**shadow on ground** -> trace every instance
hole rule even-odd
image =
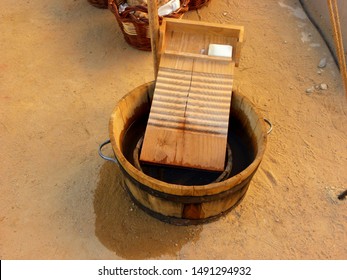
[[[180,250],[186,243],[198,241],[202,226],[176,226],[164,223],[151,217],[145,213],[134,204],[122,186],[123,183],[120,169],[114,164],[109,162],[105,162],[100,169],[99,180],[94,197],[94,208],[96,216],[95,227],[95,234],[104,246],[113,251],[119,256],[126,259],[146,259],[162,257],[176,258],[180,258],[179,254]]]

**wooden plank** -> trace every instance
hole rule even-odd
[[[178,20],[166,18],[166,32],[175,31],[180,31],[186,33],[201,34],[205,34],[216,35],[224,37],[233,37],[238,38],[238,41],[242,42],[243,40],[244,27],[242,26],[226,24],[212,23],[197,21],[186,20],[182,19]]]
[[[232,85],[233,63],[228,63],[185,57],[173,57],[164,53],[162,57],[155,90],[150,114],[144,139],[140,160],[151,163],[172,165],[217,171],[224,170],[228,126]]]
[[[159,68],[159,59],[160,61],[159,54],[160,50],[159,49],[159,25],[158,10],[158,6],[156,1],[151,1],[150,5],[148,5],[149,26],[150,39],[151,43],[151,47],[153,59],[154,75],[154,76],[156,80],[158,70]]]
[[[148,162],[160,164],[167,164],[175,166],[181,166],[207,170],[217,171],[221,170],[220,166],[224,169],[225,158],[220,157],[216,147],[226,147],[226,138],[219,135],[212,135],[196,133],[189,131],[185,131],[158,127],[152,125],[148,125],[146,131],[145,140],[148,135],[155,135],[155,142],[151,141],[144,141],[141,153],[141,160],[148,158],[152,160]],[[210,157],[206,160],[206,153]]]
[[[217,171],[224,170],[230,108],[235,58],[240,54],[236,50],[231,58],[207,56],[208,47],[210,43],[219,44],[225,44],[233,46],[233,50],[239,49],[243,34],[243,28],[233,26],[226,29],[224,25],[214,24],[207,24],[199,22],[165,20],[164,26],[161,30],[161,60],[148,122],[140,155],[140,160],[149,163],[170,165]]]
[[[224,37],[215,35],[207,34],[195,34],[183,33],[179,30],[180,31],[174,31],[166,32],[165,41],[165,53],[172,54],[179,54],[183,55],[186,54],[196,55],[207,54],[209,45],[210,43],[226,45],[229,45],[233,47],[233,51],[232,60],[238,65],[240,57],[241,44],[236,37]]]
[[[234,67],[232,63],[221,63],[214,61],[213,62],[202,60],[194,60],[190,90],[187,102],[186,111],[186,123],[193,123],[197,112],[196,107],[199,107],[199,111],[204,112],[204,117],[198,117],[199,121],[205,125],[205,120],[209,119],[209,124],[210,128],[215,128],[216,133],[222,134],[227,137],[231,96],[232,92],[233,72]],[[225,156],[226,146],[220,148],[220,153],[224,150],[223,155]],[[223,113],[222,117],[218,114],[219,110]]]
[[[169,50],[167,50],[166,49],[165,54],[174,56],[178,56],[191,58],[195,58],[205,60],[215,61],[224,62],[231,62],[232,60],[232,58],[225,57],[211,56],[204,54],[195,54],[187,52],[181,52]]]
[[[166,38],[165,34],[166,30],[166,21],[164,20],[163,19],[162,23],[159,28],[159,45],[158,49],[159,61],[159,65],[160,63],[161,56],[165,50],[166,46]]]
[[[226,24],[210,23],[202,22],[198,21],[184,20],[182,19],[178,21],[176,20],[167,18],[165,21],[165,29],[166,39],[169,40],[172,32],[179,32],[183,34],[190,40],[188,44],[187,40],[187,46],[193,47],[198,45],[201,37],[207,38],[206,42],[214,43],[219,44],[225,44],[232,45],[234,50],[233,55],[233,59],[237,67],[240,61],[240,56],[241,46],[243,42],[244,34],[244,27],[242,26]],[[167,48],[170,49],[169,45]]]

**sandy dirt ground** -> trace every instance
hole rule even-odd
[[[212,0],[207,7],[185,14],[184,18],[213,22],[245,25],[245,39],[240,66],[236,71],[236,87],[253,102],[263,116],[271,120],[274,125],[263,160],[242,203],[227,215],[212,223],[197,226],[181,227],[166,224],[151,217],[135,206],[121,187],[122,175],[114,164],[102,160],[97,153],[98,145],[108,138],[108,120],[117,100],[134,88],[153,79],[152,58],[150,53],[137,50],[127,45],[111,11],[94,8],[85,0],[30,0],[17,2],[2,0],[0,6],[0,100],[0,259],[347,259],[347,200],[338,200],[336,196],[347,188],[347,101],[338,70],[323,40],[306,16],[297,0],[268,0],[260,1]],[[316,68],[323,57],[327,59],[326,68]],[[320,84],[326,84],[328,89],[320,89]],[[111,148],[104,152],[111,156]]]

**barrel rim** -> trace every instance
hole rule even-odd
[[[112,112],[109,122],[109,133],[113,151],[119,163],[128,174],[138,182],[158,191],[180,196],[200,196],[217,194],[228,190],[242,181],[256,171],[261,162],[262,158],[264,154],[267,142],[267,134],[265,121],[259,116],[261,116],[250,100],[245,96],[238,92],[238,90],[233,90],[233,97],[243,98],[243,102],[246,102],[258,117],[260,121],[263,145],[259,146],[255,158],[249,166],[239,173],[223,181],[204,185],[194,185],[190,186],[168,183],[151,177],[140,171],[135,167],[126,159],[116,141],[114,129],[115,119],[117,115],[117,111],[120,110],[119,105],[121,101],[138,92],[148,95],[146,100],[150,100],[152,96],[151,92],[154,88],[154,81],[152,81],[141,85],[135,88],[121,98],[116,104]]]

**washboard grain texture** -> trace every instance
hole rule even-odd
[[[140,156],[142,162],[177,166],[214,171],[224,171],[226,151],[230,105],[235,64],[239,64],[240,46],[243,35],[243,28],[241,27],[197,22],[185,20],[165,20],[161,26],[160,61],[153,99]],[[207,56],[209,44],[229,45],[233,47],[233,57]]]

